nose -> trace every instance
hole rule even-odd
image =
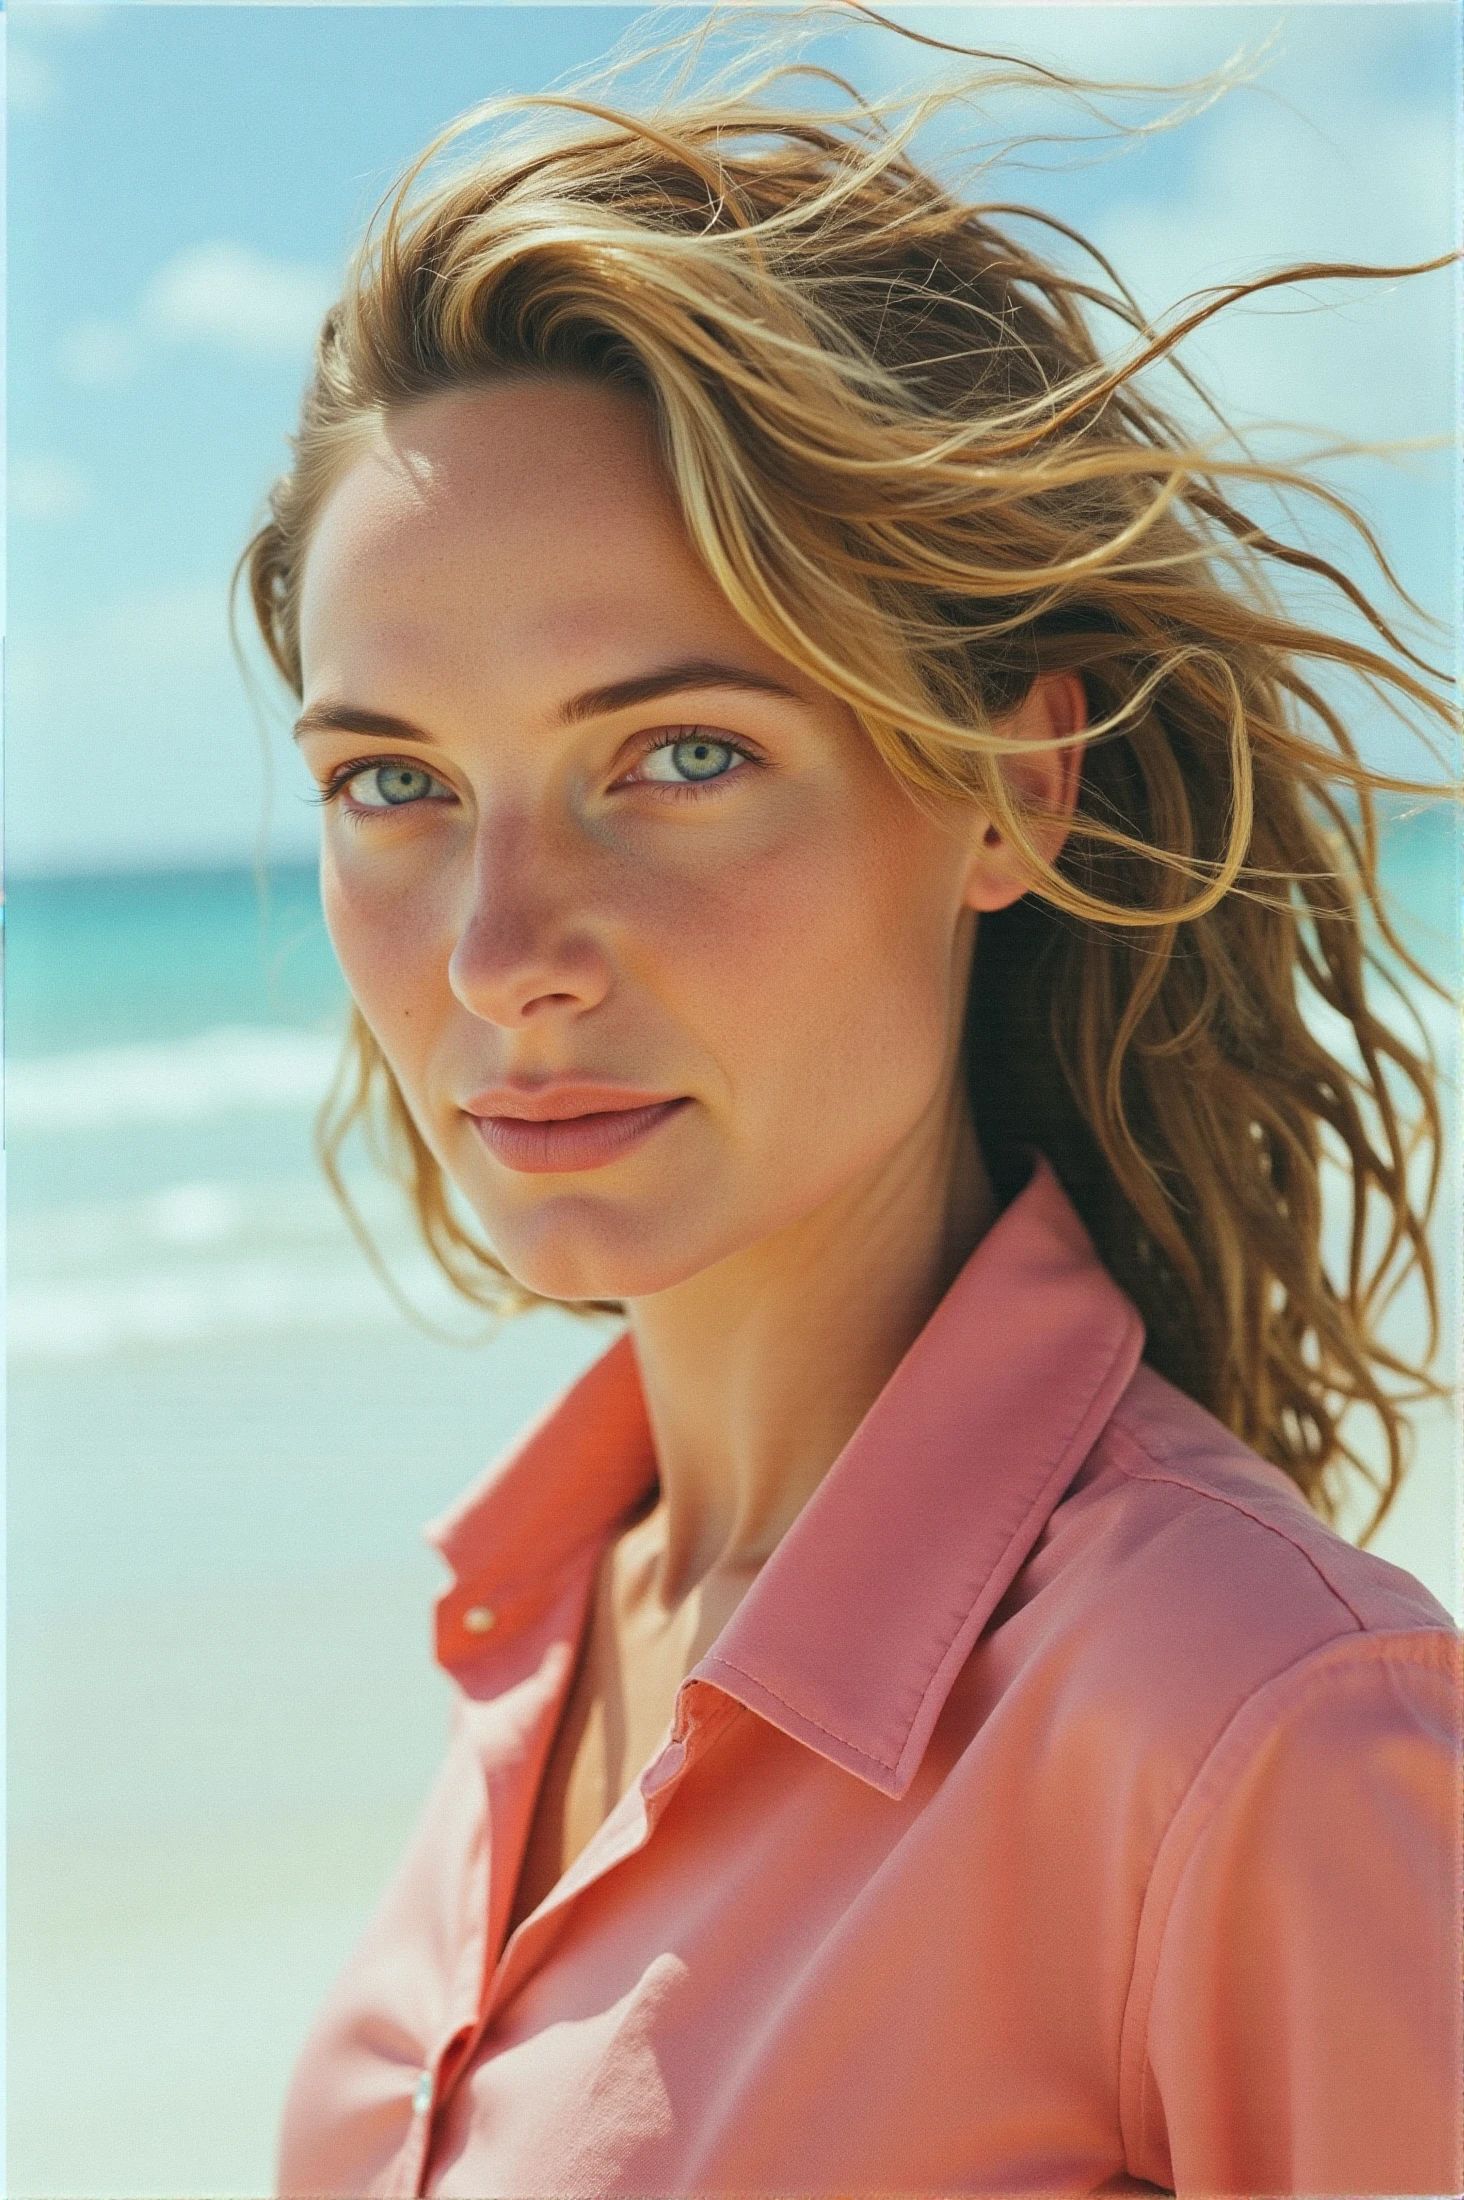
[[[455,995],[472,1014],[507,1029],[557,1015],[573,1017],[595,1008],[609,990],[612,972],[593,917],[588,886],[571,852],[553,841],[525,810],[502,811],[481,819],[475,840],[472,894],[448,966],[449,983]]]

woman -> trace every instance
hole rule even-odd
[[[351,1064],[326,1136],[383,1107],[430,1243],[470,1295],[624,1310],[627,1332],[434,1531],[455,1578],[438,1607],[438,1655],[458,1686],[453,1744],[408,1856],[305,2047],[286,2111],[280,2178],[286,2193],[1441,2192],[1458,2184],[1457,1648],[1445,1614],[1416,1582],[1335,1535],[1349,1404],[1374,1411],[1396,1485],[1403,1423],[1361,1222],[1379,1201],[1391,1223],[1380,1269],[1430,1266],[1398,1081],[1437,1140],[1431,1075],[1367,1004],[1362,916],[1376,905],[1372,791],[1319,670],[1348,669],[1426,715],[1444,706],[1384,619],[1370,648],[1291,620],[1266,584],[1269,562],[1305,563],[1231,503],[1233,479],[1277,474],[1189,449],[1145,391],[1144,368],[1168,348],[1115,292],[1134,344],[1105,366],[1084,318],[1095,293],[933,182],[863,109],[820,115],[729,95],[679,99],[647,120],[552,101],[439,181],[410,174],[324,328],[291,468],[246,556],[253,603],[322,793],[324,908],[356,1004]],[[1322,1142],[1347,1160],[1358,1222],[1348,1274],[1330,1279],[1319,1256]],[[1303,1016],[1308,994],[1348,1027],[1349,1067]]]

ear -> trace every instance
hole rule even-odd
[[[1039,674],[1020,706],[994,725],[1006,737],[1032,744],[1030,754],[1010,754],[998,762],[1015,791],[1056,814],[1032,826],[1033,839],[1048,861],[1054,860],[1067,836],[1067,823],[1075,808],[1081,774],[1082,742],[1056,748],[1048,744],[1081,733],[1087,724],[1086,698],[1077,673]],[[1010,905],[1031,888],[1031,871],[986,811],[976,811],[973,821],[974,840],[964,905],[987,913]]]

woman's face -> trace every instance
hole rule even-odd
[[[691,551],[636,400],[568,379],[510,381],[404,408],[341,478],[326,502],[308,554],[301,610],[304,755],[326,793],[321,881],[327,922],[345,975],[428,1144],[464,1194],[510,1273],[552,1298],[637,1297],[665,1289],[835,1203],[898,1181],[952,1109],[974,919],[972,815],[941,823],[913,804],[841,704],[754,637]]]

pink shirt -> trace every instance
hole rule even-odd
[[[665,1742],[558,1886],[503,1944],[521,1856],[604,1543],[656,1474],[631,1344],[623,1338],[431,1532],[456,1574],[438,1609],[438,1656],[459,1687],[451,1748],[406,1859],[307,2042],[286,2106],[280,2178],[288,2195],[1002,2194],[1170,2189],[1184,2194],[1455,2194],[1461,2185],[1459,1653],[1447,1616],[1415,1579],[1329,1533],[1286,1479],[1140,1362],[1140,1319],[1102,1267],[1046,1162],[988,1234],[715,1643],[681,1687]]]

